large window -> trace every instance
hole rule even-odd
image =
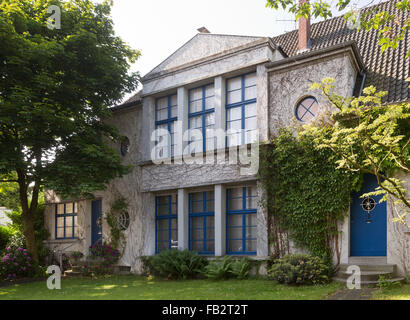
[[[158,152],[159,158],[165,158],[174,156],[175,138],[175,122],[177,119],[177,95],[173,94],[156,100],[155,111],[156,129],[161,129],[166,130],[167,134],[164,130],[162,134],[157,134],[157,141],[164,139],[166,140],[166,146],[162,147]]]
[[[227,140],[227,147],[245,144],[252,143],[258,140],[257,129],[256,96],[257,95],[256,84],[256,72],[233,78],[227,80],[226,89],[226,118]]]
[[[166,250],[178,247],[177,212],[177,195],[175,194],[173,195],[156,197],[156,253]]]
[[[243,187],[227,189],[227,254],[241,254],[256,255],[257,223],[257,195],[256,186],[250,187]]]
[[[55,206],[56,220],[56,239],[73,239],[78,237],[78,227],[77,223],[78,205],[76,202],[70,202],[68,203],[60,203]]]
[[[195,150],[196,152],[200,151],[213,150],[215,147],[215,140],[214,135],[210,131],[214,129],[215,123],[214,94],[214,85],[210,84],[197,88],[189,90],[189,129],[195,129],[200,130],[202,134],[202,138],[194,136],[190,136],[190,143],[195,142],[201,146],[201,150]]]
[[[207,192],[198,192],[189,194],[189,249],[196,251],[200,254],[214,254],[215,249],[214,222],[214,193],[212,190]]]

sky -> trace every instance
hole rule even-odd
[[[114,0],[112,15],[116,34],[133,48],[141,51],[142,55],[132,67],[131,71],[139,71],[142,77],[154,68],[185,43],[198,33],[197,28],[206,27],[211,33],[254,36],[275,36],[295,29],[294,17],[282,10],[275,10],[265,7],[266,0],[135,0]],[[361,7],[369,4],[373,0],[355,0],[354,3]],[[337,0],[329,0],[329,4],[335,4]],[[311,19],[315,22],[320,20]],[[340,14],[335,11],[336,16]]]

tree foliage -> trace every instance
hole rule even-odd
[[[351,0],[338,0],[335,5],[337,11],[342,11],[350,6],[351,8],[345,15],[345,19],[358,29],[362,28],[368,31],[372,29],[378,31],[379,35],[379,42],[382,52],[389,48],[397,48],[400,41],[403,41],[406,34],[410,28],[410,19],[408,19],[408,15],[410,8],[410,0],[397,1],[395,7],[404,14],[407,18],[401,19],[393,14],[382,10],[378,6],[373,6],[364,11],[360,11],[354,7],[355,1]],[[326,18],[331,18],[333,15],[331,6],[328,1],[318,0],[307,2],[299,4],[299,0],[267,0],[266,7],[272,8],[276,10],[281,7],[296,16],[296,20],[302,17],[308,18],[309,16]],[[369,4],[375,4],[372,0]],[[407,55],[410,56],[410,50]],[[394,25],[398,26],[397,30]],[[383,1],[375,1],[379,3]]]
[[[88,195],[98,189],[104,189],[107,182],[111,179],[125,174],[129,168],[122,166],[119,154],[110,147],[109,140],[116,140],[120,138],[116,130],[103,121],[112,114],[107,107],[119,102],[125,92],[135,91],[139,77],[137,73],[128,74],[129,65],[139,57],[139,52],[132,49],[115,35],[110,15],[112,1],[107,0],[95,5],[89,0],[3,0],[0,5],[0,176],[15,173],[15,177],[4,179],[0,182],[13,182],[18,184],[26,239],[29,251],[37,258],[32,220],[38,204],[39,193],[44,186],[64,196]],[[47,9],[51,4],[61,7],[61,29],[48,29],[47,22],[49,15]],[[30,186],[32,188],[30,205],[28,195]]]
[[[357,98],[349,98],[343,97],[334,92],[334,79],[326,78],[320,83],[313,84],[312,88],[320,91],[327,99],[333,112],[325,115],[317,121],[305,127],[306,133],[315,137],[315,142],[323,149],[331,150],[338,158],[336,162],[339,168],[354,172],[358,171],[375,175],[377,178],[379,187],[373,192],[363,195],[363,197],[373,195],[383,195],[381,201],[391,200],[401,209],[397,211],[396,220],[408,225],[405,219],[410,209],[410,201],[404,187],[405,181],[398,179],[396,173],[403,172],[408,175],[410,171],[410,103],[404,103],[382,105],[382,99],[388,92],[378,91],[373,86],[363,89],[363,95]]]

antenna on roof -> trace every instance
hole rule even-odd
[[[297,22],[296,18],[294,19],[290,19],[286,20],[276,19],[277,22],[294,22],[294,29],[292,30],[296,30],[297,28]],[[287,32],[289,31],[284,31]]]
[[[211,33],[206,27],[202,27],[196,30],[199,32],[202,33],[209,33],[207,34]]]

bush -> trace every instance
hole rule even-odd
[[[115,263],[117,263],[120,257],[120,252],[116,249],[114,249],[111,245],[104,243],[105,244],[99,243],[90,246],[89,254],[90,259],[101,259],[101,263],[99,267],[94,268],[92,271],[99,274],[112,273]]]
[[[232,272],[232,269],[234,262],[232,258],[228,256],[225,256],[225,257],[221,259],[217,259],[210,262],[205,271],[205,276],[211,279],[218,280],[224,279],[228,279],[234,276]]]
[[[244,279],[248,277],[252,266],[250,262],[247,258],[241,258],[243,259],[235,260],[232,264],[232,268],[231,273],[238,279]]]
[[[269,271],[269,274],[272,278],[280,283],[301,285],[304,284],[320,284],[329,282],[329,275],[330,273],[329,266],[326,264],[318,257],[302,254],[294,254],[292,255],[287,255],[281,259],[277,259],[272,267]]]
[[[35,271],[30,255],[27,250],[20,247],[16,249],[9,247],[6,250],[6,254],[2,257],[0,265],[0,278],[4,280],[14,280],[17,278],[27,277],[33,275]]]
[[[169,250],[165,251],[161,251],[158,255],[151,257],[149,263],[154,272],[162,276],[166,277],[170,279],[183,279],[194,278],[203,273],[207,264],[207,260],[203,257],[200,256],[195,252],[187,250]]]
[[[0,255],[4,252],[6,251],[7,245],[9,242],[13,234],[13,231],[8,227],[0,226]]]

